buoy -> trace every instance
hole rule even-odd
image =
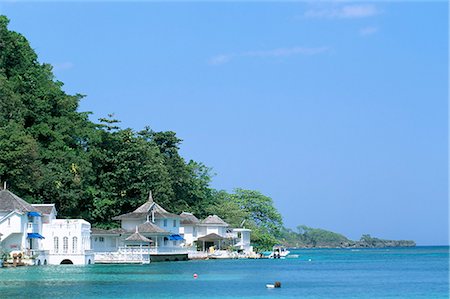
[[[194,279],[197,279],[198,277],[198,276],[195,272],[193,275]]]
[[[311,259],[307,260],[310,262],[313,260]]]

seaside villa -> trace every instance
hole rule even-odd
[[[185,244],[188,246],[196,246],[199,250],[204,251],[210,250],[212,248],[220,250],[230,246],[240,253],[249,254],[253,253],[253,248],[250,244],[250,236],[251,230],[243,228],[230,228],[228,223],[224,222],[218,215],[211,215],[201,221],[191,213],[184,212],[180,214],[181,219],[180,234],[185,240]]]
[[[167,211],[154,201],[150,192],[147,202],[136,209],[132,212],[114,217],[113,220],[117,220],[121,221],[121,228],[108,230],[93,228],[91,238],[96,262],[101,263],[144,263],[152,261],[188,260],[188,253],[186,248],[182,247],[184,240],[179,234],[180,220],[180,216]]]
[[[150,191],[147,201],[133,211],[113,218],[121,222],[120,228],[106,230],[96,228],[92,229],[91,241],[95,256],[96,263],[147,263],[151,261],[169,261],[186,260],[190,257],[198,257],[197,251],[206,252],[212,248],[220,250],[229,244],[242,253],[250,253],[254,251],[250,243],[250,230],[242,228],[236,229],[230,229],[228,224],[215,215],[211,215],[201,221],[191,213],[184,212],[179,215],[170,213],[153,200],[152,194]]]
[[[13,256],[20,258],[23,263],[33,265],[80,264],[89,264],[94,263],[94,257],[93,253],[90,249],[90,233],[91,227],[89,223],[82,219],[56,219],[57,212],[54,204],[30,204],[8,190],[0,190],[0,250],[9,254],[9,260],[13,259]]]

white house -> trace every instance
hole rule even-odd
[[[21,253],[25,261],[38,265],[53,264],[89,264],[94,262],[93,254],[90,248],[90,224],[82,219],[56,219],[57,212],[55,208],[54,204],[30,204],[8,190],[0,190],[0,232],[2,235],[0,241],[0,246],[5,252]]]
[[[199,219],[191,213],[186,212],[182,212],[180,215],[181,220],[180,221],[180,227],[179,232],[185,241],[186,246],[193,246],[195,241],[197,240]]]
[[[210,215],[201,221],[191,213],[184,212],[180,214],[181,220],[180,234],[184,239],[187,246],[191,246],[195,244],[202,250],[205,251],[209,248],[213,247],[217,249],[223,249],[228,246],[233,246],[237,251],[249,254],[253,252],[253,248],[250,244],[250,238],[251,230],[243,228],[230,228],[229,224],[216,215]]]
[[[167,211],[154,201],[150,192],[147,202],[131,212],[114,217],[113,220],[119,220],[122,228],[106,230],[93,228],[91,239],[93,246],[96,261],[100,263],[136,263],[163,260],[183,260],[187,259],[187,250],[181,246],[184,242],[183,238],[179,235],[180,223],[180,216]]]

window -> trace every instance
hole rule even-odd
[[[99,237],[99,242],[104,242],[104,237]]]
[[[68,237],[63,237],[63,253],[67,253],[68,249]]]
[[[173,227],[176,227],[177,225],[177,223],[175,219],[173,221]]]
[[[77,250],[77,237],[73,237],[72,244],[72,253],[75,253]]]
[[[173,246],[176,246],[177,245],[177,241],[175,239],[173,242]]]
[[[197,235],[197,227],[194,226],[193,229],[193,237],[196,237]]]
[[[57,253],[58,253],[59,249],[59,239],[58,237],[54,237],[54,252]]]
[[[164,219],[163,223],[164,227],[167,227],[167,219]]]
[[[166,237],[164,237],[164,246],[167,246],[168,240],[168,238]]]

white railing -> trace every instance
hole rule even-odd
[[[95,253],[95,262],[119,263],[134,262],[138,263],[142,263],[149,262],[149,255],[135,254],[124,254],[117,252],[108,252],[98,253],[99,252]]]
[[[165,247],[164,246],[160,247],[119,247],[118,250],[119,253],[128,254],[160,254],[183,253],[187,253],[189,249],[190,248],[182,247]]]
[[[31,249],[27,249],[25,252],[26,255],[30,257],[36,257],[40,255],[49,255],[49,250],[41,250]]]

